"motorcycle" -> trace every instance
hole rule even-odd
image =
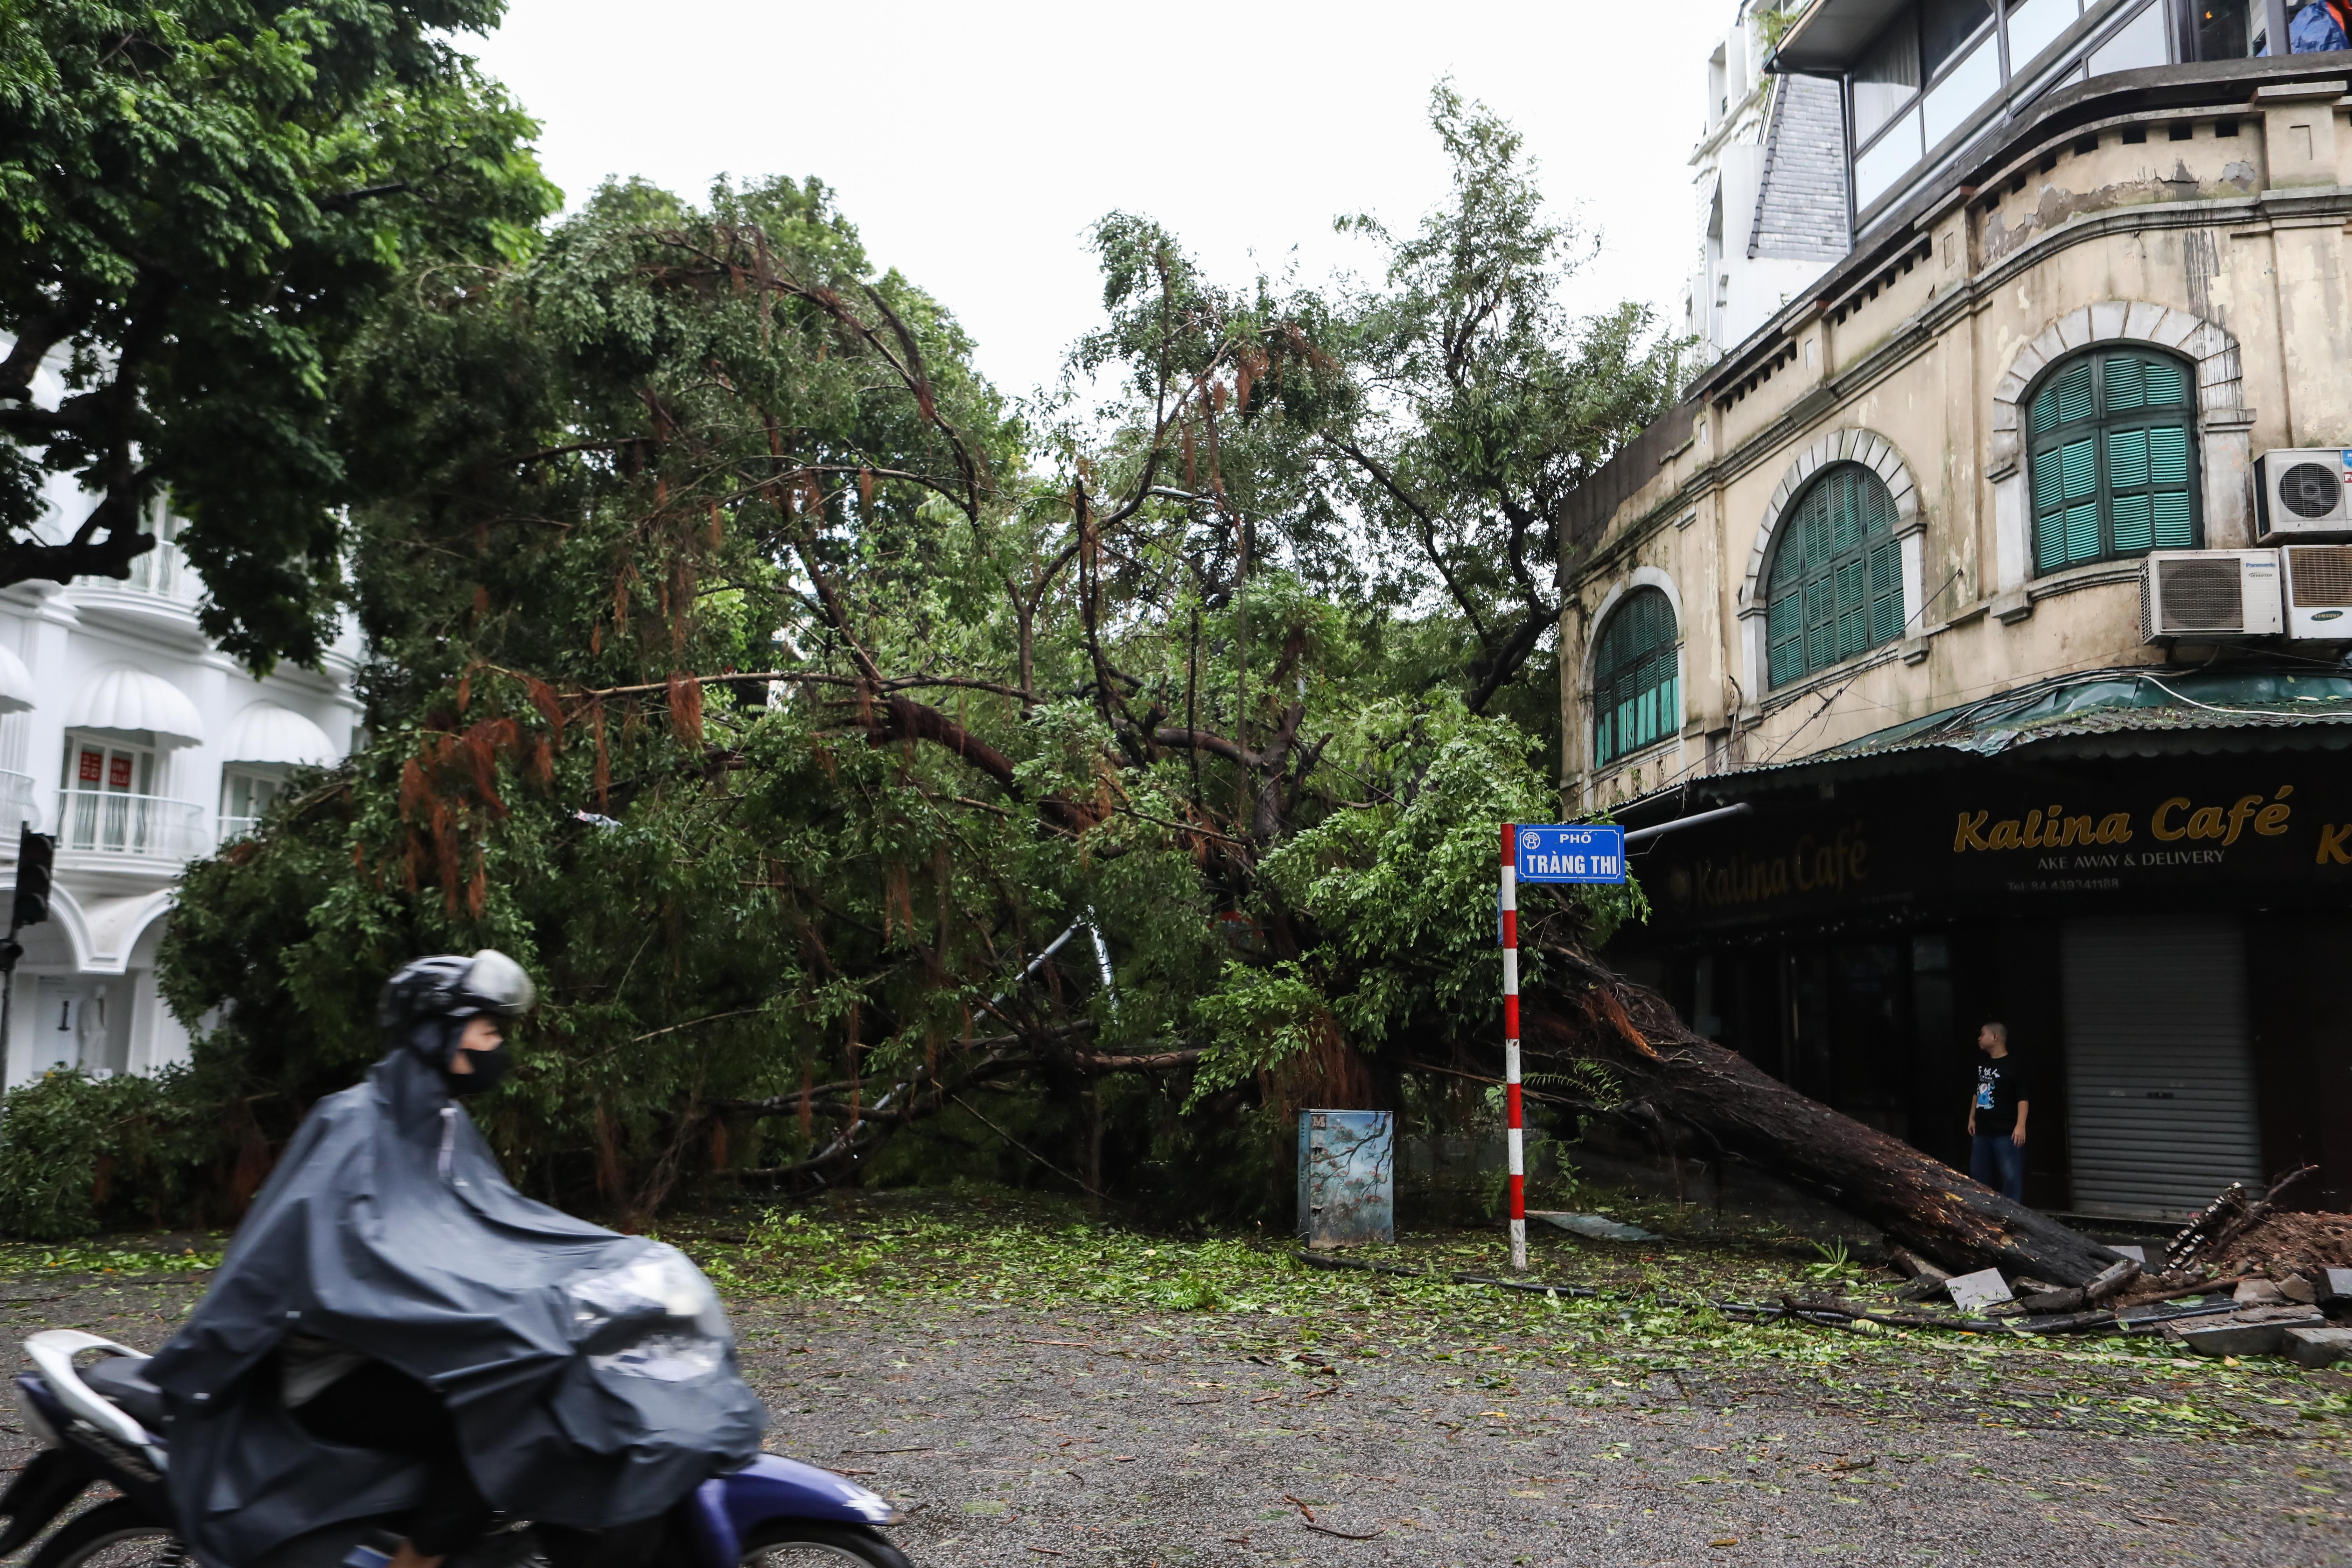
[[[68,1510],[93,1483],[105,1482],[121,1494],[73,1516],[45,1541],[25,1568],[195,1568],[194,1558],[178,1534],[163,1481],[169,1458],[164,1396],[139,1370],[148,1357],[124,1345],[79,1331],[51,1329],[24,1342],[37,1370],[16,1379],[17,1402],[27,1429],[45,1445],[0,1497],[0,1560],[15,1554]],[[705,1480],[676,1507],[664,1535],[663,1568],[914,1568],[877,1527],[899,1521],[887,1500],[845,1478],[782,1457],[761,1454],[740,1469]],[[383,1568],[400,1536],[394,1518],[351,1521],[275,1550],[258,1568]],[[451,1560],[450,1568],[543,1568],[525,1521],[509,1521]],[[75,1357],[90,1352],[98,1358],[77,1370]]]

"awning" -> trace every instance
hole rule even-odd
[[[2126,667],[2055,677],[1875,731],[1810,754],[1679,781],[1616,808],[1617,820],[1642,827],[1722,804],[1847,779],[1937,771],[1958,756],[1990,757],[2028,750],[2042,757],[2214,754],[2246,751],[2352,750],[2352,671],[2323,667],[2250,664],[2207,670],[2174,671],[2157,667]]]
[[[0,646],[0,713],[25,711],[36,707],[34,679],[20,657]]]
[[[203,722],[196,707],[185,694],[159,676],[130,667],[116,667],[98,672],[82,687],[66,718],[67,727],[152,732],[160,745],[194,745],[203,740]]]
[[[249,705],[232,721],[223,752],[224,762],[315,766],[330,765],[339,759],[340,752],[321,729],[303,715],[274,703],[264,701]]]

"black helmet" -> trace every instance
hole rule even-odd
[[[387,983],[379,1003],[378,1024],[389,1033],[401,1035],[415,1023],[430,1018],[465,1018],[482,1013],[510,1019],[529,1010],[535,1001],[535,987],[526,972],[514,960],[494,950],[484,949],[469,958],[450,953],[412,961]]]

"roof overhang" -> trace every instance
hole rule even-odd
[[[1774,51],[1769,68],[1783,72],[1806,73],[1833,73],[1843,70],[1902,9],[1908,0],[1817,0],[1783,37]]]

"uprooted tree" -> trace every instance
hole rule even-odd
[[[1814,1191],[1954,1273],[1992,1268],[2066,1286],[2079,1286],[2116,1264],[2116,1254],[2088,1237],[1999,1194],[1902,1142],[1799,1094],[1737,1053],[1696,1036],[1657,994],[1610,973],[1583,953],[1555,947],[1553,972],[1579,981],[1528,999],[1524,1013],[1528,1059],[1538,1068],[1548,1061],[1605,1064],[1622,1097],[1610,1109],[1638,1127],[1646,1124],[1670,1140],[1675,1129],[1686,1130],[1713,1155],[1733,1157]]]
[[[1117,215],[1097,227],[1108,320],[1074,359],[1114,393],[1101,415],[1062,403],[1015,416],[969,365],[969,344],[938,302],[870,262],[821,187],[773,183],[690,205],[638,184],[610,187],[523,262],[419,275],[343,355],[337,403],[378,433],[356,468],[359,601],[373,646],[369,747],[286,795],[257,833],[192,873],[166,948],[166,981],[184,1015],[225,1020],[157,1104],[47,1108],[94,1172],[98,1208],[145,1165],[216,1163],[215,1217],[226,1217],[303,1107],[373,1058],[372,988],[415,951],[498,944],[539,971],[549,1002],[524,1031],[525,1068],[486,1110],[524,1184],[641,1219],[689,1184],[798,1187],[1005,1164],[1194,1214],[1264,1203],[1281,1145],[1266,1119],[1295,1104],[1391,1104],[1463,1121],[1486,1115],[1500,973],[1490,934],[1494,824],[1551,816],[1537,742],[1510,721],[1476,716],[1499,679],[1476,601],[1412,596],[1453,570],[1443,553],[1366,563],[1331,499],[1388,454],[1412,454],[1399,420],[1461,421],[1482,395],[1474,375],[1421,410],[1371,410],[1367,340],[1399,307],[1213,286],[1155,225]],[[1600,973],[1590,956],[1642,900],[1634,889],[1551,890],[1529,899],[1531,1058],[1547,1092],[1578,1113],[1686,1123],[1727,1150],[1817,1185],[1933,1257],[2080,1278],[2073,1238],[1682,1032],[1660,1002]],[[1555,391],[1606,411],[1559,449],[1636,426],[1656,394],[1650,369],[1554,357]],[[18,1225],[77,1224],[74,1181],[50,1181]],[[1522,505],[1475,489],[1444,501],[1459,526]],[[1525,237],[1463,205],[1465,238],[1507,250]]]
[[[1173,1194],[1198,1212],[1259,1203],[1279,1150],[1253,1118],[1304,1097],[1424,1094],[1475,1115],[1482,1097],[1415,1072],[1483,1047],[1494,1016],[1493,952],[1482,935],[1494,820],[1549,814],[1535,742],[1509,721],[1475,717],[1457,617],[1381,593],[1329,500],[1327,436],[1350,415],[1349,324],[1315,297],[1213,287],[1155,225],[1117,215],[1098,226],[1107,321],[1074,359],[1110,396],[1012,413],[973,371],[954,319],[900,277],[874,268],[820,186],[770,184],[692,207],[642,185],[608,188],[522,265],[418,277],[348,355],[338,395],[402,467],[354,477],[384,500],[356,514],[373,742],[347,765],[292,791],[258,833],[190,875],[165,967],[184,1016],[222,1009],[194,1075],[243,1149],[272,1144],[304,1104],[371,1058],[370,990],[415,950],[497,943],[541,971],[549,1002],[525,1035],[526,1068],[488,1114],[527,1184],[646,1215],[683,1182],[835,1183],[917,1162],[1051,1165],[1084,1187]],[[1592,940],[1639,902],[1616,892],[1578,905]]]

